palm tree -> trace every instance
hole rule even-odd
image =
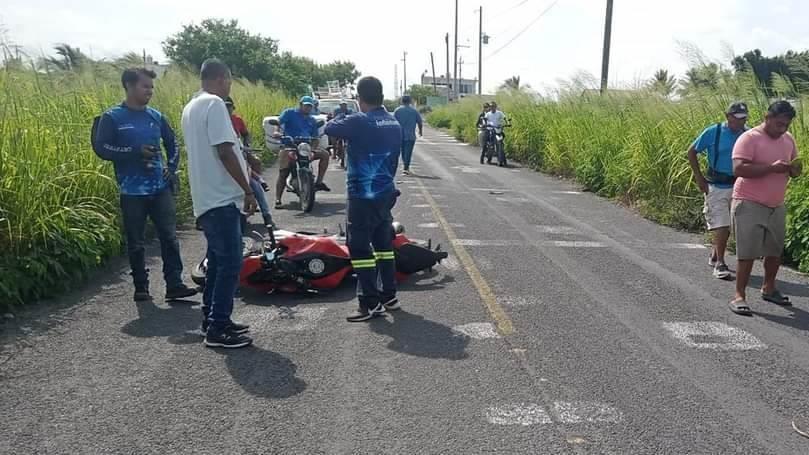
[[[513,90],[517,91],[521,89],[520,81],[521,79],[519,75],[513,76],[504,81],[501,88],[509,90]]]
[[[75,48],[65,43],[60,43],[53,48],[56,52],[57,56],[49,57],[45,59],[46,64],[51,65],[60,70],[67,71],[73,71],[81,69],[89,60],[86,55],[81,52],[79,48],[75,47]]]
[[[125,67],[123,68],[132,67],[144,66],[144,57],[135,52],[130,51],[122,56],[115,60],[115,65],[119,67]]]
[[[668,70],[664,69],[657,70],[653,77],[649,82],[649,88],[665,97],[669,97],[675,90],[677,85],[677,81],[675,77],[669,74]]]

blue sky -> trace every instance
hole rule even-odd
[[[444,33],[453,31],[453,0],[413,0],[409,1],[357,0],[288,2],[249,0],[226,2],[215,0],[146,0],[122,2],[95,0],[5,0],[0,19],[11,39],[34,53],[47,52],[55,42],[68,42],[100,58],[143,49],[162,58],[161,41],[187,23],[209,17],[236,18],[248,30],[280,40],[281,48],[325,62],[337,59],[352,59],[364,73],[376,75],[385,82],[388,95],[392,95],[394,65],[398,64],[401,79],[401,51],[408,51],[408,78],[411,82],[430,66],[429,51],[435,52],[437,74],[445,68]],[[667,68],[680,76],[689,66],[679,51],[679,42],[693,42],[712,60],[726,62],[729,48],[738,53],[758,47],[768,55],[791,49],[809,49],[809,2],[797,0],[682,0],[665,2],[657,0],[615,0],[611,81],[621,85],[648,78],[657,68]],[[463,75],[477,75],[477,6],[484,7],[484,29],[492,38],[484,50],[484,89],[491,90],[512,74],[535,87],[544,90],[580,71],[599,75],[605,0],[561,0],[522,35],[496,55],[487,58],[550,5],[554,0],[500,0],[496,1],[460,0],[460,43],[473,46],[461,50],[465,61]]]

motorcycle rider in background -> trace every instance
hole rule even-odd
[[[490,106],[488,102],[483,104],[483,110],[479,115],[477,119],[476,127],[478,130],[478,142],[481,147],[481,151],[480,164],[483,164],[486,150],[486,143],[488,139],[488,132],[486,128],[486,114],[488,113]]]
[[[508,124],[506,116],[502,111],[498,110],[496,102],[492,101],[489,107],[489,112],[485,114],[486,125],[491,126],[505,138],[505,133],[502,128]],[[505,166],[505,161],[503,158],[497,165],[501,167]],[[504,151],[497,150],[499,161],[501,158],[501,152],[504,157]],[[504,147],[504,143],[502,144],[496,144],[500,147]],[[489,165],[491,162],[489,159]]]
[[[312,114],[315,102],[311,96],[302,96],[298,109],[290,108],[281,113],[278,120],[283,131],[276,131],[272,136],[279,139],[284,135],[295,137],[312,137],[312,149],[315,156],[314,159],[319,161],[318,175],[315,184],[315,191],[332,191],[323,181],[329,166],[330,155],[327,150],[318,149],[319,139],[319,129],[316,121]],[[279,173],[276,185],[276,194],[275,209],[282,209],[282,196],[286,188],[286,180],[291,171],[289,157],[284,153],[279,153]]]

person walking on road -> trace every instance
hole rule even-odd
[[[208,263],[206,283],[203,295],[203,319],[204,344],[209,347],[239,348],[251,345],[252,339],[245,335],[250,327],[232,321],[233,303],[242,263],[242,240],[241,217],[255,212],[257,201],[248,181],[246,164],[224,100],[229,95],[232,81],[230,69],[219,60],[209,59],[204,62],[201,69],[201,89],[185,107],[182,114],[182,127],[187,147],[189,180],[194,212],[204,232],[207,242],[207,257]]]
[[[731,105],[726,112],[726,123],[720,123],[707,127],[692,144],[688,151],[688,157],[696,184],[704,195],[704,206],[703,211],[708,228],[713,238],[713,246],[708,263],[713,267],[713,277],[724,280],[732,278],[732,274],[725,261],[725,254],[730,233],[731,219],[731,205],[734,181],[732,156],[733,148],[737,140],[746,130],[746,124],[749,113],[746,103],[738,102]],[[704,175],[701,170],[698,159],[700,153],[707,153],[708,168]]]
[[[153,94],[155,72],[144,68],[124,70],[121,80],[126,96],[125,101],[102,114],[98,121],[92,144],[95,151],[101,158],[113,162],[116,178],[120,192],[120,203],[130,265],[135,289],[134,301],[147,301],[151,299],[149,288],[148,271],[145,264],[145,231],[147,218],[152,219],[160,242],[167,301],[194,296],[197,291],[185,285],[182,280],[183,266],[176,231],[176,214],[174,194],[177,190],[176,172],[179,164],[179,155],[174,132],[164,116],[158,111],[148,106]],[[166,150],[167,160],[162,159],[161,141]]]
[[[784,203],[789,178],[798,176],[803,172],[795,141],[788,129],[797,112],[788,101],[777,101],[769,107],[764,123],[744,133],[737,142],[733,151],[733,172],[738,178],[735,183],[733,193],[732,216],[737,248],[738,266],[735,298],[729,304],[734,313],[751,316],[752,312],[746,301],[746,292],[755,258],[764,257],[764,282],[760,293],[764,300],[782,306],[791,306],[791,301],[776,288],[776,278],[781,262],[785,238],[786,213]]]
[[[351,256],[353,269],[357,273],[359,309],[347,317],[348,322],[361,322],[383,315],[388,310],[399,310],[401,306],[396,296],[393,216],[391,211],[399,194],[394,183],[402,141],[402,129],[395,117],[384,109],[382,83],[375,77],[363,77],[357,85],[361,112],[329,122],[326,126],[326,134],[348,140],[347,161],[347,243]]]
[[[412,107],[412,98],[408,95],[401,97],[401,105],[394,111],[394,116],[399,123],[402,129],[401,158],[404,166],[403,175],[410,175],[410,166],[416,139],[415,129],[418,127],[418,133],[419,137],[423,137],[423,124],[421,116],[417,110]]]

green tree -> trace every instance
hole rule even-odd
[[[669,74],[668,70],[661,69],[656,72],[651,80],[650,80],[648,85],[650,90],[660,94],[665,97],[668,97],[674,93],[677,85],[677,81],[675,77]]]
[[[46,57],[44,61],[46,67],[64,71],[79,71],[92,61],[78,48],[65,43],[62,43],[55,46],[56,56]]]
[[[501,85],[501,89],[519,91],[521,88],[521,79],[519,75],[513,76],[504,81],[505,82]]]
[[[427,105],[427,96],[434,96],[435,94],[433,87],[429,85],[414,84],[409,87],[408,93],[418,105]]]
[[[263,80],[268,81],[272,79],[272,64],[278,52],[277,40],[252,34],[241,28],[236,20],[226,21],[222,19],[205,19],[198,25],[185,25],[181,31],[165,40],[163,46],[164,53],[174,62],[198,70],[203,62],[208,58],[217,57],[227,64],[235,76],[245,78],[251,81]]]

